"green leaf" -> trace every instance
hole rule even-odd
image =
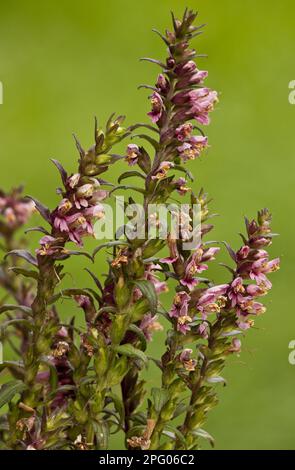
[[[124,422],[125,414],[124,410],[124,406],[121,398],[118,397],[115,393],[111,392],[109,393],[108,394],[109,399],[110,398],[113,403],[115,408],[119,415],[120,419],[120,424],[123,424]]]
[[[24,259],[31,264],[36,267],[38,266],[38,264],[37,260],[31,253],[26,250],[20,249],[15,249],[17,250],[12,250],[5,255],[4,259],[9,256],[16,256]]]
[[[146,194],[146,193],[145,189],[134,186],[128,185],[118,185],[120,186],[116,186],[113,190],[110,191],[109,195],[110,195],[115,191],[119,189],[128,190],[130,190],[138,192],[144,195]]]
[[[88,273],[92,278],[95,284],[100,291],[103,292],[103,288],[101,283],[94,273],[87,268],[85,268],[85,271],[88,272]]]
[[[124,246],[125,245],[129,245],[129,243],[123,240],[121,240],[123,241],[117,240],[109,242],[100,245],[94,249],[92,256],[94,258],[97,253],[103,248],[108,247],[120,246],[120,245]]]
[[[175,164],[174,169],[182,172],[185,173],[188,178],[192,181],[194,181],[194,178],[191,172],[182,166],[180,165],[176,165]]]
[[[206,379],[208,383],[214,383],[212,384],[223,383],[225,385],[227,384],[226,380],[223,377],[219,376],[212,376],[214,377],[209,377]]]
[[[122,173],[118,179],[118,183],[119,183],[123,180],[132,177],[140,177],[144,179],[146,178],[146,176],[139,172],[140,171],[129,171]]]
[[[36,227],[31,227],[25,230],[24,233],[26,234],[30,232],[40,232],[46,235],[50,235],[50,234],[44,227],[40,226],[34,226]]]
[[[186,449],[187,449],[187,445],[185,437],[181,432],[179,429],[170,425],[166,424],[164,429],[163,434],[165,434],[172,438],[174,440],[178,440],[180,441],[183,448]]]
[[[152,398],[154,407],[156,412],[160,413],[163,407],[168,401],[170,399],[170,395],[168,391],[163,389],[157,388],[152,388],[151,393]]]
[[[93,422],[94,434],[95,432],[97,442],[99,447],[99,450],[106,450],[108,447],[109,436],[110,432],[109,431],[109,427],[107,423],[103,421],[98,422]]]
[[[32,278],[36,280],[38,280],[38,274],[36,271],[23,268],[17,267],[12,267],[8,269],[13,272],[17,275],[21,274],[22,275],[25,277]]]
[[[215,441],[213,437],[206,431],[200,428],[192,431],[192,434],[196,436],[201,437],[209,441],[211,446],[214,447],[215,443]]]
[[[159,142],[157,141],[153,138],[146,134],[134,134],[133,136],[132,134],[132,139],[136,137],[139,138],[143,139],[149,142],[154,148],[157,151],[159,147]]]
[[[16,379],[23,379],[25,374],[24,366],[23,363],[14,361],[5,361],[2,363],[0,363],[0,372],[6,369],[7,368]]]
[[[29,330],[34,330],[35,327],[31,321],[24,319],[11,319],[13,320],[9,320],[0,324],[0,335],[2,335],[5,329],[13,325],[22,327],[23,326]]]
[[[134,281],[134,285],[139,288],[139,289],[144,297],[148,300],[150,308],[151,313],[154,314],[156,313],[157,309],[158,300],[155,288],[152,282],[151,282],[147,280],[136,280],[138,281]]]
[[[145,351],[147,347],[147,341],[145,336],[143,332],[137,325],[133,324],[131,324],[130,326],[129,324],[128,330],[131,331],[137,335],[140,340],[141,344],[142,350]]]
[[[116,346],[113,348],[116,352],[125,356],[142,360],[146,365],[148,361],[148,360],[147,356],[140,350],[136,348],[131,344],[127,343],[127,344]]]
[[[39,361],[49,368],[50,374],[50,392],[54,392],[57,388],[58,382],[58,378],[57,371],[55,367],[46,356],[42,356],[41,360]]]
[[[8,311],[20,311],[26,314],[31,316],[32,314],[32,309],[29,307],[23,305],[5,304],[0,307],[0,314],[5,312]]]
[[[91,260],[92,262],[94,261],[92,256],[88,253],[83,251],[71,250],[64,250],[64,253],[68,255],[80,256],[84,256]]]
[[[236,262],[237,258],[236,259],[236,254],[235,252],[231,247],[226,241],[221,242],[224,244],[228,252],[232,259]]]
[[[186,403],[182,402],[180,402],[176,407],[173,417],[173,419],[188,411],[189,407]]]
[[[58,160],[52,159],[51,160],[53,163],[57,168],[59,172],[63,183],[66,184],[67,178],[67,173],[65,169],[63,167]]]
[[[50,224],[51,224],[50,210],[39,201],[34,198],[30,196],[27,196],[27,198],[32,200],[35,204],[36,208],[42,217]]]
[[[2,385],[0,389],[0,408],[12,400],[13,397],[18,393],[20,393],[26,389],[26,385],[21,381],[20,380],[14,381],[14,380],[9,382]]]

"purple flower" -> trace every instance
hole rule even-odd
[[[168,93],[169,89],[169,83],[165,76],[163,74],[159,74],[157,80],[156,87],[159,91],[161,93],[164,95],[165,95]]]
[[[152,313],[147,313],[149,314],[145,314],[139,326],[148,341],[152,341],[152,333],[156,331],[161,331],[163,330],[163,326],[157,321],[157,315],[152,316]]]
[[[219,313],[223,307],[225,307],[227,299],[224,295],[228,289],[228,284],[219,285],[206,289],[205,291],[198,300],[196,307],[201,314],[202,319],[205,321],[209,313]]]
[[[174,167],[174,163],[168,161],[165,161],[161,162],[155,173],[152,177],[153,180],[160,180],[166,177],[167,173],[170,168]]]
[[[190,256],[185,263],[184,270],[184,277],[180,280],[181,284],[187,287],[191,290],[197,285],[199,281],[195,278],[195,274],[200,273],[208,269],[207,265],[202,262],[205,261],[209,261],[215,259],[214,256],[219,250],[219,248],[210,249],[204,250],[201,248],[197,248]]]
[[[206,89],[202,90],[208,90],[206,94],[197,98],[192,107],[190,111],[195,119],[199,122],[204,125],[209,125],[210,121],[208,114],[213,110],[214,104],[218,101],[217,92]]]
[[[164,105],[161,97],[158,92],[154,92],[151,96],[151,102],[152,108],[151,112],[147,113],[151,118],[152,122],[156,123],[161,118],[163,110]]]
[[[39,242],[41,246],[41,247],[36,250],[36,253],[41,256],[49,256],[54,254],[60,251],[63,248],[60,246],[56,246],[58,242],[54,237],[49,235],[45,235],[45,236],[41,238]]]
[[[181,142],[183,142],[186,138],[190,137],[193,130],[193,127],[191,123],[185,123],[180,126],[176,128],[175,133],[176,138]]]
[[[71,175],[67,180],[67,185],[72,189],[76,187],[80,180],[81,175],[78,173]]]
[[[204,321],[204,322],[201,323],[198,327],[198,332],[202,338],[207,339],[209,335],[208,334],[208,323]]]
[[[195,71],[196,67],[196,65],[194,61],[190,60],[189,61],[183,62],[177,65],[174,70],[177,76],[182,77]]]
[[[183,317],[187,316],[188,312],[189,303],[190,299],[191,299],[189,294],[188,293],[184,291],[180,291],[175,295],[173,305],[169,313],[169,316],[172,317],[176,318]]]
[[[249,254],[250,250],[250,247],[247,245],[245,245],[240,248],[241,249],[237,252],[237,256],[238,260],[242,260],[247,258]]]
[[[191,358],[192,352],[193,352],[192,349],[184,349],[179,356],[179,360],[187,371],[194,371],[197,364],[197,362],[196,360]]]
[[[134,165],[138,162],[138,158],[140,154],[139,147],[135,144],[129,144],[127,147],[125,161],[127,161],[129,166],[133,166]]]
[[[0,218],[3,217],[3,222],[9,231],[15,230],[19,228],[26,223],[31,216],[35,209],[35,205],[33,201],[22,198],[21,195],[22,188],[12,190],[8,195],[0,191]]]
[[[245,288],[243,285],[243,280],[241,277],[237,277],[231,284],[230,291],[229,289],[228,297],[231,301],[232,308],[233,307],[234,307],[239,303],[243,301],[243,295],[245,292]]]
[[[206,71],[197,70],[192,74],[188,74],[179,80],[176,85],[176,89],[181,89],[189,86],[203,83],[204,79],[208,77],[208,72]]]
[[[156,265],[151,263],[152,264],[148,264],[145,274],[145,279],[150,281],[154,285],[156,293],[158,294],[163,293],[168,291],[168,287],[166,282],[164,281],[160,281],[158,277],[158,276],[155,275],[154,271],[155,269],[160,270],[161,270],[161,266],[160,265]]]
[[[187,187],[185,178],[181,177],[179,179],[175,181],[175,186],[178,193],[182,196],[184,196],[190,189],[191,188]]]
[[[232,341],[231,345],[228,350],[228,352],[235,353],[240,353],[241,349],[241,342],[238,338],[234,338]]]
[[[280,260],[281,259],[277,258],[269,262],[267,258],[260,258],[251,265],[250,270],[249,277],[257,282],[258,285],[263,285],[269,290],[272,286],[271,282],[267,279],[266,274],[273,272],[279,269]]]
[[[192,160],[196,158],[197,157],[199,157],[203,149],[205,149],[208,145],[208,138],[205,136],[192,136],[188,142],[184,142],[181,146],[177,147],[180,157],[183,161]]]
[[[189,323],[193,320],[188,314],[188,310],[190,298],[189,294],[185,291],[181,291],[176,294],[174,298],[174,302],[172,307],[169,313],[169,316],[177,319],[177,330],[183,334],[187,334],[185,333],[191,329]]]

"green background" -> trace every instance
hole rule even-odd
[[[206,429],[216,437],[216,449],[295,449],[295,367],[288,363],[288,344],[295,336],[293,297],[294,293],[293,204],[295,140],[294,135],[295,106],[288,102],[288,83],[295,78],[294,46],[295,38],[294,18],[295,6],[292,0],[271,1],[265,0],[164,1],[104,0],[25,2],[11,0],[1,4],[0,27],[0,76],[4,89],[4,102],[0,107],[0,144],[1,174],[0,185],[6,189],[21,182],[25,183],[27,193],[35,196],[51,207],[57,203],[55,188],[59,183],[57,172],[49,161],[50,156],[59,159],[70,172],[74,170],[77,157],[71,136],[75,131],[85,146],[92,145],[94,114],[102,122],[113,111],[126,114],[128,124],[144,120],[149,107],[146,92],[136,90],[139,83],[154,83],[157,70],[155,66],[137,61],[140,56],[165,57],[165,51],[159,38],[150,31],[154,27],[162,30],[170,24],[169,9],[180,15],[186,5],[200,11],[200,22],[207,24],[205,34],[194,41],[197,50],[210,56],[199,61],[199,67],[209,69],[208,85],[220,91],[220,100],[208,131],[211,147],[207,155],[189,165],[196,175],[195,190],[203,185],[213,198],[212,209],[222,215],[217,220],[213,239],[227,240],[236,248],[240,242],[237,233],[243,229],[243,215],[254,216],[257,210],[267,205],[274,215],[273,229],[280,234],[270,252],[281,257],[281,270],[271,277],[275,287],[266,302],[268,310],[243,342],[243,352],[239,358],[235,357],[224,373],[229,385],[220,391],[221,403],[210,415]],[[81,260],[75,259],[66,265],[70,275],[67,282],[73,285],[86,284],[86,275],[76,269],[81,266]],[[226,271],[217,265],[211,272],[217,283],[229,280]],[[159,354],[163,337],[158,333],[152,344],[153,354]],[[71,316],[77,309],[70,301],[61,306],[65,316]],[[102,258],[96,261],[95,273],[102,273],[105,266]],[[112,170],[113,181],[125,165],[120,164]],[[152,367],[147,376],[150,383],[155,381],[155,372]],[[33,250],[37,239],[30,236]],[[123,152],[124,144],[115,151]]]

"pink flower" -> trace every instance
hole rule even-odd
[[[102,204],[97,204],[93,206],[91,206],[83,210],[83,215],[86,219],[90,218],[95,218],[102,219],[100,218],[104,217],[104,208]]]
[[[152,333],[156,331],[161,331],[163,330],[163,326],[157,321],[157,315],[152,316],[152,313],[147,313],[149,314],[145,314],[140,324],[139,328],[141,329],[145,336],[148,341],[152,341]]]
[[[156,87],[159,91],[161,93],[164,95],[165,95],[168,93],[169,89],[169,83],[165,76],[163,74],[159,74],[157,80]]]
[[[156,123],[161,118],[163,110],[164,105],[161,97],[157,92],[154,92],[151,96],[151,100],[152,108],[151,112],[147,113],[151,118],[152,120],[152,122]]]
[[[209,125],[210,121],[208,113],[212,111],[215,103],[218,101],[217,92],[206,89],[202,90],[208,90],[206,94],[197,98],[192,107],[190,111],[195,119],[199,122],[204,125]]]
[[[203,83],[204,79],[208,77],[208,72],[206,71],[196,70],[195,73],[191,74],[192,75],[187,75],[178,81],[176,85],[176,89],[181,89],[192,85],[199,84]]]
[[[201,152],[208,146],[208,138],[205,136],[192,136],[188,142],[184,142],[181,146],[177,147],[180,157],[183,161],[192,160],[200,156]]]
[[[247,245],[243,245],[237,253],[237,258],[240,260],[246,259],[248,256],[250,251],[250,247]]]
[[[226,304],[227,299],[224,296],[229,288],[229,284],[222,284],[206,289],[199,299],[196,306],[197,309],[201,314],[202,319],[205,320],[210,313],[219,313]]]
[[[135,144],[129,144],[127,147],[125,161],[127,161],[129,166],[133,166],[134,165],[138,162],[138,158],[140,154],[139,147]]]
[[[4,223],[9,230],[15,230],[17,229],[26,223],[33,213],[35,209],[35,205],[33,201],[25,199],[21,197],[22,188],[18,188],[11,191],[11,193],[7,194],[1,192],[0,199],[0,216],[2,215],[4,219],[3,223]]]
[[[39,242],[41,246],[41,247],[36,250],[36,253],[41,256],[47,256],[52,255],[60,251],[61,247],[56,246],[58,241],[52,236],[48,235],[45,235],[45,236],[41,238]]]
[[[238,338],[234,338],[232,341],[230,348],[228,350],[229,352],[236,353],[240,353],[241,349],[241,342]]]
[[[199,281],[194,277],[196,273],[201,273],[207,269],[209,269],[207,265],[202,263],[205,259],[206,261],[214,259],[214,254],[220,249],[216,248],[213,251],[211,247],[211,255],[209,249],[204,251],[202,248],[197,248],[190,256],[186,262],[184,268],[185,272],[184,273],[184,277],[180,280],[181,284],[187,287],[191,290],[197,285]]]
[[[190,137],[193,130],[193,127],[191,123],[186,123],[176,128],[175,133],[176,138],[181,142],[185,140],[186,138]]]
[[[167,173],[170,168],[174,167],[174,163],[168,161],[165,161],[161,162],[155,173],[152,177],[153,180],[160,180],[166,177]]]
[[[183,350],[179,356],[179,360],[187,371],[194,371],[197,364],[197,362],[196,360],[191,358],[192,352],[193,352],[192,349],[183,349]]]
[[[183,62],[177,65],[174,70],[176,74],[177,75],[181,77],[185,75],[189,74],[195,71],[196,67],[196,65],[194,61],[190,60],[189,61]]]
[[[269,262],[267,258],[260,258],[251,265],[250,270],[249,277],[257,282],[258,285],[262,285],[269,289],[273,286],[267,278],[265,274],[275,271],[279,269],[280,260],[281,259],[277,258]]]
[[[181,177],[176,181],[175,180],[176,189],[178,193],[182,196],[184,196],[189,190],[190,192],[190,188],[187,187],[185,178]]]
[[[161,257],[160,262],[170,264],[176,263],[175,262],[180,259],[180,256],[177,247],[176,239],[175,239],[170,236],[168,238],[168,243],[170,254],[168,257],[162,258]]]
[[[251,296],[252,297],[256,297],[266,295],[268,290],[261,285],[259,285],[251,284],[246,287],[247,294]]]
[[[79,182],[81,175],[78,173],[71,175],[67,180],[67,185],[72,189],[76,187]]]
[[[154,286],[157,294],[163,293],[168,291],[168,287],[166,282],[164,281],[160,281],[158,277],[158,276],[155,275],[154,270],[156,269],[161,270],[161,266],[160,265],[156,265],[151,263],[147,267],[145,274],[145,279],[151,281]]]
[[[188,314],[188,309],[189,305],[190,297],[185,291],[181,291],[176,294],[174,298],[174,302],[172,307],[169,313],[169,316],[177,319],[177,330],[183,334],[184,334],[191,329],[189,323],[191,323],[192,319]]]
[[[245,288],[243,285],[243,280],[241,277],[237,277],[231,284],[230,290],[228,294],[228,296],[231,301],[232,308],[233,307],[234,307],[239,303],[243,301],[243,295],[245,292]]]
[[[208,326],[207,322],[202,322],[198,327],[198,332],[202,338],[207,339],[208,337]]]
[[[169,313],[169,316],[172,317],[176,318],[183,317],[187,316],[188,312],[189,303],[190,299],[191,299],[189,294],[188,293],[184,291],[179,291],[175,296],[173,305]]]

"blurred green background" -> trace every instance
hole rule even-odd
[[[41,2],[29,0],[25,2],[12,0],[1,4],[0,29],[0,77],[4,90],[4,102],[0,107],[0,148],[1,170],[0,186],[6,188],[24,182],[27,191],[51,207],[57,203],[55,189],[60,179],[48,158],[55,157],[70,171],[74,170],[77,157],[71,134],[76,131],[84,147],[92,145],[94,114],[103,122],[112,111],[126,114],[128,124],[144,120],[149,107],[146,92],[136,90],[139,83],[154,83],[157,70],[155,66],[137,61],[142,56],[165,58],[165,51],[159,38],[150,31],[154,27],[162,30],[170,24],[169,10],[181,14],[186,5],[200,11],[200,22],[207,24],[205,34],[195,41],[197,51],[208,54],[208,59],[199,60],[199,67],[209,69],[208,85],[220,91],[220,100],[208,131],[211,147],[207,155],[189,165],[196,175],[195,190],[202,186],[215,198],[211,208],[222,216],[216,220],[213,239],[227,240],[236,248],[240,242],[237,233],[243,229],[243,215],[253,216],[258,209],[267,206],[273,211],[273,230],[280,233],[271,250],[272,254],[281,256],[281,271],[273,276],[274,288],[266,302],[268,310],[243,342],[243,352],[239,358],[233,358],[224,375],[228,380],[228,386],[220,391],[221,404],[210,414],[206,429],[216,437],[216,449],[295,449],[295,367],[288,363],[288,344],[295,336],[293,296],[294,268],[294,239],[293,206],[295,138],[294,130],[295,106],[288,102],[288,83],[295,78],[294,44],[295,40],[295,5],[293,0],[269,1],[201,0],[139,1],[71,0]],[[66,281],[73,285],[90,283],[83,272],[78,271],[82,261],[76,259],[66,264],[73,277]],[[218,266],[210,271],[217,282],[225,282],[228,278],[226,271]],[[153,354],[159,354],[163,337],[159,333],[152,344]],[[77,308],[68,301],[62,308],[67,317]],[[96,273],[103,273],[105,265],[100,257],[95,264]],[[111,171],[113,180],[118,176],[124,164]],[[155,381],[155,372],[152,367],[147,375],[150,383]],[[36,238],[30,235],[32,248],[36,246]],[[118,153],[124,149],[125,144],[116,149]],[[116,440],[112,447],[119,448]]]

